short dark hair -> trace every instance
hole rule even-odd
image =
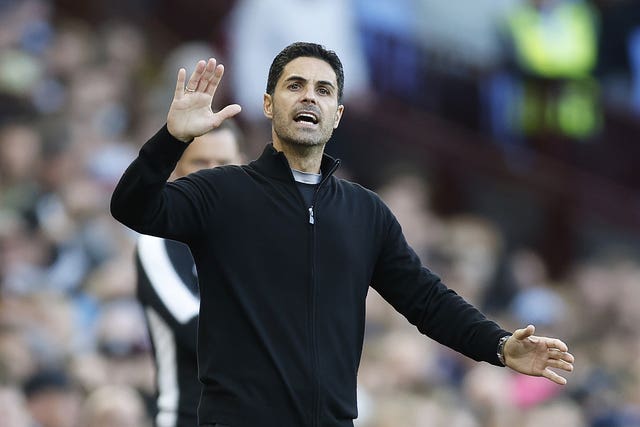
[[[266,92],[273,96],[277,82],[281,76],[286,65],[293,60],[300,57],[308,57],[317,58],[323,60],[329,64],[335,72],[338,86],[338,103],[342,101],[344,82],[344,73],[342,64],[339,58],[335,52],[327,49],[323,46],[318,44],[306,42],[295,42],[284,48],[274,59],[270,67],[267,83]]]

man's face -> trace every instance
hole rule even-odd
[[[264,100],[264,114],[272,120],[273,137],[276,147],[283,143],[293,145],[313,146],[325,144],[331,136],[334,129],[338,126],[344,107],[338,104],[338,89],[336,75],[331,66],[321,59],[309,57],[298,57],[286,65],[281,76],[276,85],[273,96],[265,93]]]
[[[198,137],[190,144],[181,157],[176,167],[173,175],[175,179],[182,177],[199,170],[230,164],[237,164],[241,162],[241,158],[236,140],[232,131],[228,129],[217,130]]]

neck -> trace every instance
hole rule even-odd
[[[273,144],[275,149],[284,153],[291,168],[304,172],[311,173],[320,173],[320,168],[325,144],[309,146],[282,142],[278,139],[274,139]]]

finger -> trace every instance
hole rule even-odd
[[[549,338],[545,338],[545,343],[548,349],[552,349],[554,350],[556,349],[562,352],[567,352],[568,350],[568,346],[562,341],[558,339]]]
[[[570,363],[563,360],[549,359],[547,362],[548,367],[560,369],[570,372],[574,371],[573,370],[573,364]]]
[[[186,71],[184,68],[180,68],[178,72],[175,91],[174,96],[175,100],[181,98],[184,92],[185,85]]]
[[[241,112],[241,106],[237,104],[232,104],[227,106],[218,112],[214,115],[215,119],[214,126],[219,126],[223,121],[236,115]]]
[[[528,325],[526,328],[522,329],[517,329],[513,334],[514,338],[518,339],[519,340],[523,340],[533,335],[535,331],[535,327],[532,325]]]
[[[575,358],[572,354],[567,352],[563,352],[561,359],[566,361],[570,363],[574,363],[575,362]]]
[[[224,73],[224,67],[222,64],[218,64],[215,68],[214,73],[206,89],[206,93],[212,96],[214,96],[218,86],[221,80]]]
[[[567,382],[567,380],[550,369],[546,368],[542,373],[542,376],[550,380],[551,381],[560,385],[565,385]]]
[[[204,72],[197,86],[197,90],[204,92],[214,75],[216,67],[216,61],[214,58],[210,58],[207,62],[205,67]]]
[[[562,360],[563,360],[570,363],[574,363],[575,359],[573,355],[570,353],[561,351],[556,349],[551,349],[549,357],[552,358]]]
[[[187,85],[185,86],[185,90],[191,92],[195,91],[197,88],[200,80],[204,71],[206,64],[204,60],[200,60],[197,64],[188,81]]]

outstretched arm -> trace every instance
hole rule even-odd
[[[224,73],[224,68],[222,64],[217,64],[215,59],[211,58],[207,61],[200,60],[185,86],[186,70],[182,67],[178,73],[174,97],[167,118],[167,126],[169,133],[179,140],[189,142],[196,137],[202,135],[219,126],[226,119],[234,116],[239,113],[241,109],[239,105],[233,104],[227,106],[217,113],[213,112],[211,107],[213,98]]]
[[[544,377],[560,385],[566,384],[567,380],[552,370],[552,368],[559,369],[569,372],[573,371],[574,356],[568,352],[568,346],[559,339],[544,337],[534,336],[535,328],[532,324],[525,328],[516,330],[510,338],[504,344],[504,357],[505,365],[516,371],[527,375]]]

